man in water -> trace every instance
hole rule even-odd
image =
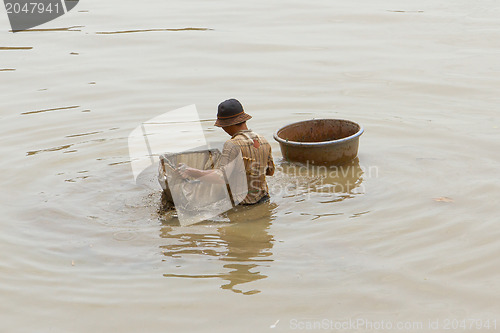
[[[264,202],[269,200],[269,192],[266,180],[266,175],[271,176],[274,174],[275,168],[270,144],[264,137],[247,128],[246,121],[252,118],[249,114],[245,113],[244,109],[239,101],[235,99],[229,99],[219,104],[218,109],[217,120],[215,126],[221,127],[232,138],[225,143],[223,150],[220,164],[222,168],[227,165],[241,154],[245,168],[248,192],[241,202],[244,205],[250,205]],[[188,167],[179,169],[180,174],[184,177],[189,177],[198,178],[203,177],[208,181],[212,181],[217,182],[215,170],[201,170]]]

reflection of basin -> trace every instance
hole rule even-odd
[[[347,163],[356,157],[358,152],[359,138],[364,131],[362,126],[354,122],[348,120],[334,119],[314,119],[290,124],[278,130],[274,135],[275,140],[279,142],[281,151],[285,160],[299,162],[315,164],[340,165]]]
[[[299,197],[303,195],[316,195],[323,196],[329,200],[334,201],[339,201],[356,196],[365,192],[363,182],[365,178],[365,170],[360,166],[358,157],[340,166],[306,165],[301,165],[286,162],[278,164],[277,171],[274,176],[269,181],[271,188],[276,192],[281,192],[284,197]]]

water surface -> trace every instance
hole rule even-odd
[[[0,326],[8,332],[192,332],[257,332],[294,330],[294,322],[357,320],[425,323],[438,320],[443,332],[446,320],[498,320],[500,253],[498,219],[499,168],[500,4],[491,0],[443,2],[377,1],[242,1],[117,3],[90,0],[79,3],[77,10],[33,31],[10,33],[6,16],[0,23],[0,69],[1,197]],[[218,102],[231,97],[238,98],[253,117],[249,126],[270,140],[279,170],[269,181],[273,196],[269,204],[231,212],[199,225],[182,228],[158,213],[159,189],[134,184],[127,147],[127,135],[143,121],[187,105],[196,104],[203,120],[214,119]],[[289,122],[328,117],[355,120],[364,126],[358,160],[340,170],[294,172],[282,159],[272,133]],[[222,141],[227,137],[208,120],[201,123],[209,140]],[[407,331],[423,332],[418,326]]]

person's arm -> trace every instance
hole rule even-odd
[[[269,152],[267,164],[266,175],[271,176],[273,176],[275,171],[275,165],[273,160],[271,147],[269,147]]]
[[[233,171],[235,163],[233,163],[235,159],[240,151],[239,147],[237,146],[229,140],[225,143],[221,156],[220,163],[220,169],[200,170],[195,168],[187,167],[182,167],[177,169],[181,177],[185,178],[190,177],[198,179],[201,181],[207,182],[215,184],[225,184],[225,180],[223,174],[226,173],[229,178]]]
[[[182,168],[177,169],[180,175],[184,178],[190,177],[198,179],[205,182],[216,184],[223,184],[225,183],[218,170],[213,169],[211,170],[200,170],[195,168],[188,167]]]

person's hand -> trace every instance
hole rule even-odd
[[[192,173],[194,169],[191,168],[182,163],[180,163],[177,168],[176,171],[178,175],[184,179],[185,179],[192,176]]]

